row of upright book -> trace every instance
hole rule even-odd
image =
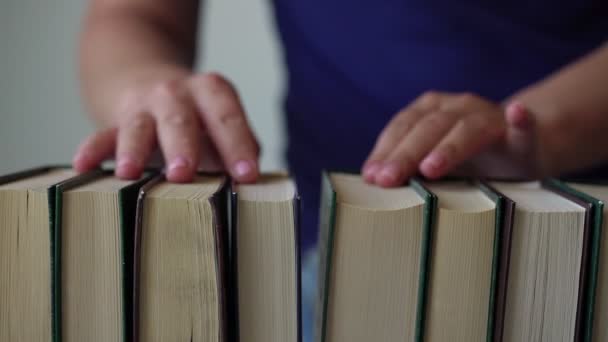
[[[69,168],[45,167],[0,177],[0,342],[79,341],[302,342],[299,247],[299,196],[293,181],[286,174],[265,174],[257,184],[239,185],[220,174],[201,174],[190,184],[167,183],[162,175],[152,170],[136,181],[119,180],[103,169],[79,176]],[[402,187],[385,189],[366,184],[358,175],[336,172],[323,174],[321,205],[319,295],[315,338],[316,342],[421,341],[491,342],[558,341],[608,342],[608,274],[608,237],[603,202],[608,200],[608,184],[548,180],[541,182],[487,182],[458,179],[433,182],[414,179]]]
[[[151,171],[135,182],[115,179],[111,172],[101,170],[81,175],[63,167],[45,167],[0,177],[0,342],[121,341],[236,341],[275,341],[299,341],[301,336],[299,303],[298,200],[294,183],[284,174],[265,175],[256,185],[234,185],[223,175],[200,174],[191,184],[173,184]]]
[[[550,180],[539,182],[487,182],[456,180],[436,182],[410,181],[410,186],[392,189],[381,189],[364,183],[359,176],[334,173],[324,176],[321,221],[321,265],[316,340],[321,342],[340,341],[443,341],[458,342],[481,341],[495,342],[550,341],[608,341],[608,235],[603,202],[608,200],[608,185]]]

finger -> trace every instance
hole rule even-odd
[[[116,146],[117,128],[110,128],[95,133],[87,138],[79,147],[73,159],[73,167],[79,172],[87,172],[97,167],[105,160],[109,158],[113,155]]]
[[[470,115],[459,121],[455,125],[452,129],[430,153],[424,159],[420,165],[420,172],[428,178],[435,179],[443,176],[451,170],[483,149],[500,139],[505,134],[505,124],[501,121],[496,121],[494,117],[488,115],[480,114],[478,115]]]
[[[511,127],[521,130],[528,130],[532,125],[532,119],[530,114],[526,107],[522,103],[518,102],[513,102],[508,104],[505,110],[505,120],[507,124]]]
[[[187,94],[174,83],[160,85],[155,91],[152,109],[156,124],[157,138],[167,164],[166,175],[169,182],[189,182],[193,180],[200,160],[201,123],[194,106]]]
[[[437,111],[443,99],[447,94],[434,91],[427,91],[416,99],[409,105],[398,113],[389,123],[378,139],[372,151],[363,166],[362,171],[364,179],[368,182],[373,182],[377,173],[381,170],[384,159],[392,152],[395,147],[401,140],[412,128],[418,120],[426,114]]]
[[[152,117],[148,114],[140,114],[134,115],[125,120],[121,124],[118,131],[117,147],[116,152],[116,176],[123,179],[136,179],[140,177],[147,162],[156,144],[154,121]]]
[[[505,143],[506,151],[504,152],[508,155],[519,156],[519,165],[527,165],[527,169],[532,169],[532,163],[536,145],[535,141],[536,137],[535,132],[535,122],[532,114],[521,102],[513,102],[508,104],[505,110],[505,120],[507,124],[507,129]]]
[[[377,174],[382,168],[382,166],[386,159],[407,134],[412,130],[418,120],[425,115],[425,112],[410,109],[410,107],[398,113],[389,123],[379,136],[372,151],[365,162],[362,171],[363,177],[368,183],[373,183]]]
[[[236,91],[229,82],[219,75],[213,73],[194,77],[191,83],[193,90],[194,98],[209,134],[218,150],[225,166],[231,175],[239,182],[254,182],[259,175],[258,159],[259,147],[247,120]]]
[[[400,185],[408,178],[414,175],[418,168],[420,162],[445,136],[459,119],[460,115],[456,113],[435,112],[423,118],[418,122],[407,136],[405,136],[387,158],[382,168],[376,175],[374,181],[378,185],[387,187]]]

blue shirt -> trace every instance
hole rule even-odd
[[[601,45],[608,37],[608,2],[601,0],[562,1],[558,0],[459,0],[274,0],[276,20],[284,47],[284,58],[288,71],[287,94],[284,103],[288,134],[287,160],[303,195],[303,217],[302,246],[307,249],[316,242],[321,169],[359,169],[383,127],[396,112],[427,90],[459,92],[468,91],[498,101],[539,80]]]

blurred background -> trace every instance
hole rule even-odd
[[[76,69],[77,36],[87,0],[0,0],[0,174],[42,164],[70,162],[79,142],[95,129],[80,103]],[[262,168],[268,170],[283,168],[282,153],[284,138],[280,105],[283,80],[282,62],[268,2],[244,0],[205,0],[199,33],[199,53],[198,69],[219,71],[233,81],[240,93],[251,122],[262,145]]]

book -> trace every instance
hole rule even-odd
[[[54,208],[54,185],[73,177],[77,174],[69,169],[58,167],[43,167],[0,177],[0,341],[51,341],[53,335],[52,296],[52,233],[49,221]]]
[[[232,202],[231,206],[233,221],[231,225],[233,250],[231,254],[233,266],[234,286],[233,299],[236,303],[235,312],[236,330],[241,341],[256,342],[276,341],[289,342],[301,342],[300,297],[300,272],[298,239],[299,231],[299,199],[294,182],[285,174],[264,174],[256,184],[237,184],[233,187]]]
[[[319,297],[316,329],[316,340],[321,342],[350,341],[405,341],[420,340],[422,330],[427,257],[434,198],[420,183],[392,189],[383,189],[365,183],[359,175],[340,173],[324,173],[323,180],[321,210]]]
[[[493,186],[515,202],[508,265],[508,276],[502,334],[499,338],[503,341],[581,341],[582,316],[584,300],[587,242],[589,236],[588,223],[589,204],[569,198],[541,186],[539,182],[522,183],[502,182],[490,182]]]
[[[55,341],[129,341],[132,334],[132,300],[133,286],[132,282],[133,248],[136,198],[140,187],[147,181],[147,176],[137,181],[127,181],[118,179],[112,176],[110,171],[99,171],[77,177],[57,185],[55,193],[54,241],[55,245],[54,249],[56,265],[52,273],[56,280],[54,309],[55,315]]]
[[[499,211],[498,195],[493,194],[486,186],[485,193],[479,185],[464,181],[426,182],[427,189],[437,196],[437,207],[433,230],[429,266],[429,277],[424,341],[493,341],[494,305],[502,222]]]
[[[567,195],[573,196],[592,205],[590,215],[590,230],[589,255],[587,264],[587,282],[585,300],[585,306],[583,310],[584,322],[583,332],[581,336],[583,341],[608,341],[608,330],[604,324],[608,319],[608,236],[606,232],[608,228],[608,222],[606,218],[608,210],[605,204],[608,199],[608,182],[599,180],[570,180],[560,181],[553,179],[544,182],[549,186]]]
[[[135,262],[134,341],[152,342],[157,341],[223,342],[231,340],[227,327],[228,307],[226,300],[228,284],[228,233],[227,228],[228,182],[225,176],[199,175],[191,184],[175,184],[158,177],[143,187],[138,198],[135,246]]]

